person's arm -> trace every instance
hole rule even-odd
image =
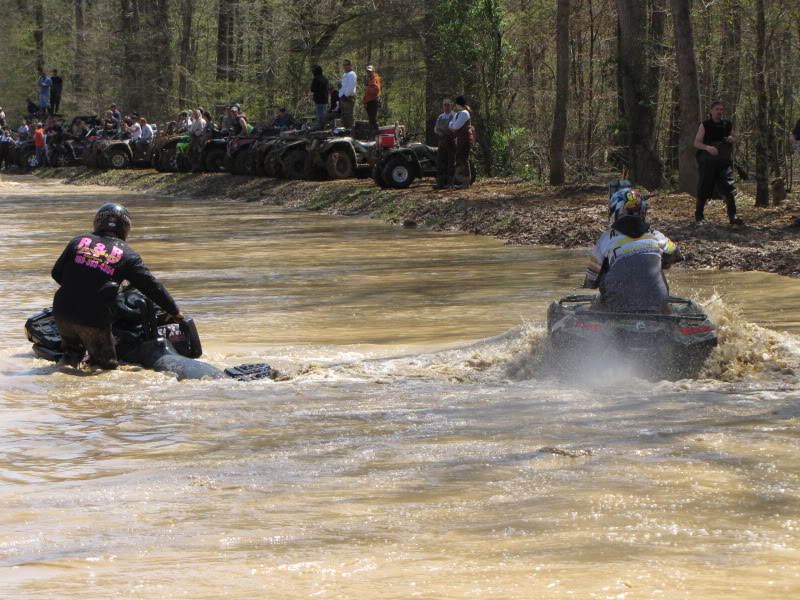
[[[140,256],[128,246],[125,252],[130,254],[130,259],[125,271],[124,277],[139,290],[163,309],[169,315],[178,320],[183,319],[183,315],[172,297],[165,288],[144,264]]]
[[[693,144],[696,149],[702,150],[707,152],[713,156],[718,156],[718,150],[716,147],[704,144],[703,141],[705,134],[704,126],[701,122]]]
[[[602,236],[601,238],[594,247],[590,255],[588,265],[585,274],[585,278],[581,287],[584,288],[595,289],[599,286],[600,276],[604,263],[604,257],[601,248],[601,242],[603,238]]]
[[[66,261],[71,246],[70,242],[57,260],[52,269],[51,274],[52,278],[60,285],[62,284],[63,276],[64,265]]]

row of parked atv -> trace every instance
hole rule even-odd
[[[81,164],[95,168],[128,168],[134,166],[151,167],[163,172],[198,170],[291,179],[341,179],[355,177],[372,177],[380,187],[407,188],[418,178],[436,176],[437,148],[413,142],[402,126],[381,127],[377,136],[370,140],[368,122],[357,122],[353,129],[335,128],[322,131],[307,127],[299,130],[284,131],[266,126],[255,127],[246,135],[228,136],[226,131],[216,131],[202,143],[199,157],[190,157],[190,138],[188,134],[160,135],[147,147],[133,143],[123,134],[105,131],[97,117],[81,116],[75,118],[66,132],[71,132],[80,119],[89,124],[91,129],[82,135],[65,134],[50,148],[50,163],[55,166],[71,166]],[[21,167],[35,168],[39,165],[32,142],[22,142],[17,145],[17,162]]]

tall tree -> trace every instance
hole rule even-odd
[[[556,49],[557,57],[556,80],[556,93],[553,122],[550,145],[550,184],[559,185],[564,183],[565,171],[564,148],[567,130],[567,114],[569,91],[569,22],[570,0],[558,0],[558,5],[556,19]]]
[[[700,119],[700,103],[693,30],[691,19],[691,0],[672,0],[672,11],[674,34],[676,42],[675,49],[679,87],[679,107],[680,121],[678,126],[680,131],[678,156],[679,172],[679,190],[696,195],[698,174],[693,142]]]
[[[769,200],[769,130],[768,116],[769,106],[769,99],[767,91],[766,72],[766,56],[767,50],[765,5],[764,0],[755,0],[756,18],[756,48],[754,66],[754,85],[757,99],[756,116],[756,195],[755,205],[760,206],[768,206]]]
[[[86,28],[84,10],[84,0],[74,0],[75,33],[73,63],[73,71],[72,75],[73,91],[76,99],[80,101],[83,97],[84,89],[86,62],[87,30]]]
[[[644,2],[640,0],[617,0],[620,42],[619,64],[623,88],[626,127],[630,161],[630,176],[633,181],[651,189],[660,188],[664,184],[663,167],[656,148],[656,121],[660,74],[660,70],[654,55],[656,46],[662,45],[664,14],[659,0]],[[646,8],[652,8],[649,28]]]

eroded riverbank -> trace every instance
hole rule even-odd
[[[515,178],[479,180],[470,190],[434,190],[430,180],[422,180],[406,190],[382,190],[367,180],[329,181],[325,182],[291,181],[221,174],[159,173],[153,170],[102,171],[82,168],[42,169],[35,176],[63,179],[65,183],[111,185],[133,190],[189,198],[217,197],[326,212],[332,214],[367,216],[393,223],[424,227],[436,230],[457,230],[493,236],[513,244],[543,244],[567,248],[590,247],[607,225],[607,191],[603,185],[568,186],[553,188]],[[794,194],[780,207],[756,208],[744,188],[739,199],[739,213],[748,225],[740,229],[727,225],[722,201],[712,201],[707,210],[708,223],[699,227],[693,223],[693,198],[684,194],[666,194],[650,199],[652,224],[680,244],[688,259],[680,268],[764,271],[800,278],[800,228],[790,226],[800,212],[798,195]]]

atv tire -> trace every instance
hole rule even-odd
[[[107,154],[106,160],[112,169],[122,169],[130,167],[130,158],[128,154],[122,150],[113,150]]]
[[[224,169],[225,149],[221,148],[215,148],[208,151],[205,156],[204,165],[207,172],[222,172]]]
[[[58,167],[65,167],[70,166],[71,162],[69,155],[65,152],[57,152],[51,157],[53,166]]]
[[[383,188],[387,188],[387,185],[383,178],[382,170],[379,166],[375,166],[372,170],[372,179],[379,187]]]
[[[19,158],[19,166],[26,169],[35,169],[41,166],[39,160],[38,156],[36,154],[35,148],[29,148],[24,151]]]
[[[281,160],[281,166],[282,172],[287,179],[303,179],[305,175],[305,160],[306,150],[290,150]]]
[[[339,150],[334,150],[327,156],[325,163],[327,174],[332,179],[343,179],[352,178],[354,167],[352,159],[345,151]]]
[[[409,187],[415,179],[415,175],[412,164],[402,158],[399,157],[388,160],[382,171],[382,177],[387,187],[395,189],[404,189]]]
[[[248,151],[245,150],[238,153],[233,160],[233,173],[241,175],[250,175],[251,171],[249,163]]]

